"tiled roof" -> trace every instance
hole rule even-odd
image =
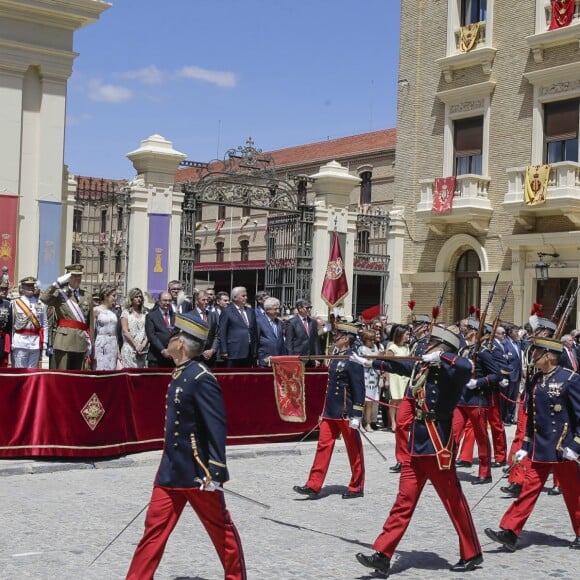
[[[372,132],[314,143],[265,152],[272,157],[275,167],[279,168],[331,160],[339,160],[343,158],[384,151],[395,150],[396,138],[396,129],[386,129]],[[208,171],[204,169],[187,167],[177,170],[176,183],[183,183],[190,180],[195,181]]]

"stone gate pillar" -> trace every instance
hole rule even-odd
[[[353,267],[356,231],[356,213],[348,211],[352,190],[361,182],[360,178],[350,175],[347,168],[334,160],[320,168],[319,172],[310,177],[314,178],[315,206],[313,245],[313,275],[311,295],[313,316],[318,315],[326,317],[328,313],[328,307],[321,297],[321,292],[328,262],[331,242],[334,231],[338,232],[348,285],[349,293],[338,308],[338,315],[350,317],[352,311]]]
[[[167,289],[168,281],[179,278],[179,264],[180,236],[183,194],[175,189],[175,174],[180,162],[186,159],[186,155],[175,150],[170,142],[159,135],[153,135],[141,142],[140,148],[127,154],[137,173],[136,178],[130,183],[131,191],[131,216],[130,220],[127,279],[127,288],[138,287],[155,297],[159,292]]]

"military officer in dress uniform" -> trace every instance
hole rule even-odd
[[[421,493],[427,480],[431,481],[443,503],[459,536],[460,560],[449,569],[458,572],[466,572],[474,569],[483,562],[482,552],[468,504],[463,494],[454,465],[454,439],[452,431],[452,416],[463,387],[471,377],[472,361],[457,355],[461,337],[445,328],[434,326],[431,333],[431,338],[422,357],[423,362],[399,361],[394,358],[371,361],[352,354],[351,359],[365,366],[371,366],[380,371],[393,372],[411,377],[410,383],[415,397],[415,415],[411,428],[410,447],[411,461],[403,463],[399,483],[399,492],[381,533],[373,544],[374,553],[370,555],[357,554],[357,560],[366,567],[374,569],[386,577],[389,573],[390,561],[409,524]]]
[[[9,283],[7,278],[1,277],[0,280],[0,368],[4,368],[8,366],[10,350],[11,350],[11,327],[12,323],[11,310],[11,302],[6,298],[9,288]]]
[[[48,321],[46,307],[35,294],[36,277],[29,276],[20,280],[20,297],[14,300],[12,304],[12,366],[16,368],[39,368],[40,353],[47,349],[48,329]]]
[[[145,522],[145,532],[135,552],[126,580],[151,580],[162,558],[165,546],[185,506],[189,502],[209,534],[223,566],[226,580],[245,580],[247,576],[240,537],[225,504],[223,492],[220,488],[229,479],[226,464],[226,429],[224,405],[220,385],[201,358],[209,329],[207,324],[186,313],[175,315],[174,332],[167,347],[176,364],[167,395],[164,448]]]
[[[304,486],[293,486],[294,491],[311,499],[318,498],[328,470],[336,439],[342,434],[346,447],[351,469],[351,479],[346,492],[341,495],[343,499],[363,498],[365,477],[364,456],[361,436],[359,431],[365,400],[364,372],[362,367],[347,359],[333,359],[330,363],[325,405],[319,425],[319,438],[315,456],[308,480]],[[347,356],[352,353],[352,346],[359,334],[356,325],[344,322],[337,322],[334,327],[333,338],[336,354]]]
[[[58,278],[54,283],[41,293],[41,299],[46,305],[54,308],[56,326],[53,345],[54,350],[55,368],[62,370],[82,370],[86,355],[90,354],[91,346],[90,330],[92,319],[92,310],[90,298],[80,286],[83,270],[83,266],[79,264],[73,264],[65,267],[66,273]]]
[[[512,552],[516,549],[517,539],[531,513],[551,470],[557,475],[575,535],[571,548],[580,549],[580,475],[578,469],[580,450],[580,376],[572,371],[558,366],[558,360],[562,350],[561,341],[548,338],[533,338],[532,343],[531,360],[538,371],[527,386],[528,392],[528,404],[527,425],[522,447],[515,455],[517,462],[529,456],[531,463],[525,473],[521,492],[505,513],[500,523],[500,531],[485,528],[486,535]]]

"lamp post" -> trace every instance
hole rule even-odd
[[[559,257],[559,254],[555,253],[550,253],[538,252],[539,262],[535,264],[536,277],[538,281],[546,281],[549,277],[549,265],[543,260],[544,256],[549,256],[555,258]]]

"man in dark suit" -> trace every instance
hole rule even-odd
[[[172,300],[170,292],[161,292],[157,304],[151,311],[147,313],[145,321],[145,329],[147,337],[149,341],[149,348],[147,359],[149,367],[158,368],[170,368],[174,366],[173,360],[169,354],[167,348],[173,329],[175,315],[171,306]]]
[[[270,356],[286,355],[282,324],[279,318],[280,312],[280,302],[277,298],[269,297],[263,302],[265,316],[257,316],[258,358],[258,365],[262,367],[270,366]]]
[[[168,291],[171,297],[171,307],[174,313],[185,313],[191,311],[193,307],[191,301],[187,299],[183,291],[182,283],[178,280],[171,280],[168,285]]]
[[[289,355],[307,356],[312,355],[321,355],[320,341],[318,339],[318,327],[316,321],[310,317],[311,307],[310,303],[305,300],[298,300],[296,304],[297,314],[288,320],[286,327],[286,349]],[[318,365],[320,361],[308,361],[306,366],[311,366]]]
[[[218,346],[217,332],[218,326],[218,314],[214,311],[209,311],[208,307],[209,301],[209,296],[205,290],[199,290],[194,293],[193,297],[194,307],[190,313],[193,318],[204,322],[209,326],[208,335],[206,339],[201,357],[208,366],[213,366]]]
[[[221,356],[227,361],[226,366],[230,368],[238,367],[243,368],[252,366],[256,353],[256,319],[254,311],[247,306],[247,291],[245,287],[234,287],[231,293],[232,302],[222,313],[219,320],[219,336]]]
[[[507,399],[502,397],[500,401],[502,412],[502,419],[505,424],[515,424],[516,402],[519,391],[519,387],[522,375],[522,354],[521,345],[518,334],[519,332],[519,327],[514,325],[506,325],[506,331],[507,335],[503,342],[506,364],[509,373],[507,376],[509,384],[505,392]]]
[[[255,312],[257,321],[261,317],[266,317],[265,309],[265,305],[264,304],[266,299],[270,297],[268,293],[264,290],[257,292],[255,297],[256,307]]]
[[[559,365],[564,368],[569,369],[577,373],[580,371],[580,365],[576,355],[574,340],[571,334],[567,334],[561,337],[562,349],[562,353],[559,359]]]

